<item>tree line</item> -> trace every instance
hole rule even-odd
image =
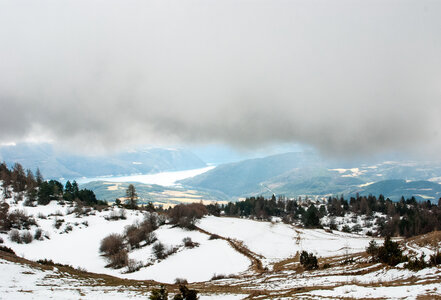
[[[25,205],[32,206],[36,203],[40,205],[46,205],[53,200],[70,202],[75,201],[83,205],[103,205],[108,203],[97,199],[93,191],[86,189],[80,189],[76,181],[71,182],[67,181],[65,185],[56,180],[45,180],[37,167],[35,174],[29,169],[25,170],[20,163],[15,163],[10,170],[4,161],[0,166],[0,179],[2,182],[3,198],[8,198],[12,197],[12,191],[16,201],[22,201],[26,195]]]
[[[380,213],[385,217],[377,218],[378,230],[375,234],[381,236],[402,236],[409,237],[427,233],[436,230],[441,230],[441,197],[435,205],[429,200],[420,202],[414,197],[406,199],[402,197],[398,202],[394,202],[382,195],[378,197],[372,195],[366,196],[357,195],[346,200],[343,196],[337,197],[330,197],[324,202],[299,198],[300,199],[287,199],[282,196],[277,199],[274,195],[268,200],[261,196],[247,198],[243,201],[231,202],[225,205],[212,204],[207,206],[208,212],[214,215],[220,215],[222,211],[226,216],[249,217],[266,220],[272,217],[280,217],[284,222],[289,223],[296,221],[301,221],[305,227],[314,228],[321,227],[321,217],[342,217],[351,212],[356,216],[364,215],[372,219],[375,213]]]

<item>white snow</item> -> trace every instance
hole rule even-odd
[[[105,268],[106,260],[100,255],[99,250],[100,243],[103,238],[112,233],[123,233],[125,226],[132,224],[143,219],[143,215],[138,211],[126,210],[127,220],[107,221],[104,217],[109,215],[113,210],[98,212],[94,215],[85,216],[78,218],[73,214],[66,213],[73,208],[59,205],[54,200],[46,206],[24,207],[20,204],[14,204],[10,201],[11,209],[18,208],[23,210],[29,215],[33,215],[42,230],[48,233],[51,238],[41,241],[35,240],[29,244],[19,244],[12,242],[6,234],[0,234],[6,246],[11,247],[18,255],[31,260],[50,259],[57,263],[66,264],[85,269],[90,272],[101,273],[126,278],[144,280],[150,279],[163,282],[172,283],[178,278],[183,278],[190,282],[210,280],[214,274],[222,274],[227,275],[240,273],[246,271],[250,265],[249,259],[236,251],[224,240],[209,240],[208,236],[196,231],[189,231],[164,225],[155,231],[157,238],[169,248],[180,247],[179,251],[162,261],[141,269],[135,273],[124,274],[125,269],[117,270]],[[152,245],[129,252],[129,258],[140,262],[145,265],[153,260]],[[201,245],[192,249],[184,248],[182,239],[188,237]],[[64,223],[58,230],[54,226],[55,219],[64,219]],[[36,217],[41,214],[48,216],[56,212],[64,215],[60,216],[51,216],[46,219]],[[74,229],[67,233],[63,231],[69,224]],[[33,234],[36,228],[32,228],[31,233]],[[89,226],[83,225],[86,220]]]
[[[350,234],[340,232],[328,233],[320,229],[300,229],[286,224],[255,221],[247,219],[208,216],[202,219],[198,226],[211,233],[217,234],[221,236],[239,240],[243,242],[250,250],[266,258],[265,264],[272,262],[288,258],[303,250],[312,252],[321,257],[325,257],[339,255],[364,251],[368,244],[371,238]]]

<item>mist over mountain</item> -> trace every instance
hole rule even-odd
[[[188,150],[171,148],[136,148],[132,150],[113,154],[95,155],[91,156],[67,153],[56,149],[51,144],[45,143],[21,143],[14,145],[8,145],[0,147],[0,160],[5,162],[10,165],[16,162],[22,164],[24,168],[28,168],[35,171],[38,167],[45,178],[63,178],[68,179],[82,177],[90,177],[116,175],[144,174],[165,171],[174,171],[199,168],[206,166],[205,162]]]
[[[441,164],[437,162],[387,161],[365,163],[362,161],[342,162],[326,159],[312,152],[293,152],[233,163],[220,165],[214,169],[200,175],[180,181],[182,185],[221,192],[232,198],[261,195],[269,196],[273,194],[294,197],[303,195],[314,196],[323,196],[341,194],[350,195],[371,193],[375,195],[382,194],[395,200],[403,196],[415,196],[420,199],[437,199],[441,180]]]

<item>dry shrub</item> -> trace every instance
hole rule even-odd
[[[199,244],[195,242],[194,243],[190,237],[187,237],[183,239],[184,246],[188,248],[193,248],[199,246]]]
[[[170,219],[170,223],[177,225],[180,227],[191,229],[194,229],[196,220],[201,218],[208,213],[207,209],[203,204],[199,203],[192,203],[190,204],[181,204],[177,205],[168,211],[168,215]]]
[[[142,263],[133,259],[129,259],[128,261],[127,268],[127,273],[132,273],[137,271],[142,268]]]
[[[42,230],[41,228],[37,228],[34,234],[34,239],[37,240],[41,240],[42,238]]]
[[[175,280],[175,284],[183,285],[188,284],[187,280],[183,278],[176,278]]]
[[[216,273],[212,276],[211,280],[218,280],[228,278],[223,274],[216,274]]]
[[[21,239],[22,243],[28,244],[32,242],[33,241],[33,237],[29,231],[24,231],[21,235]]]
[[[104,238],[101,242],[100,248],[100,252],[107,256],[115,255],[119,252],[124,249],[124,241],[122,236],[118,234],[110,234],[110,235]]]
[[[30,229],[30,226],[35,225],[37,225],[35,219],[27,215],[24,211],[20,210],[14,210],[14,211],[10,213],[7,217],[8,221],[9,219],[10,228],[21,229]]]
[[[108,257],[109,265],[106,267],[111,267],[115,269],[118,269],[124,267],[128,265],[128,252],[124,249],[123,249],[118,252],[109,256]]]
[[[21,243],[21,239],[20,232],[18,230],[14,229],[10,231],[9,236],[10,240],[17,243]]]
[[[163,259],[167,257],[165,246],[161,242],[157,242],[153,247],[153,252],[154,254],[157,259]]]

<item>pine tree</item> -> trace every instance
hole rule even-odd
[[[44,180],[42,175],[39,169],[40,168],[37,168],[36,173],[36,177],[37,185],[40,186],[40,185]]]
[[[126,199],[127,197],[126,203],[129,208],[136,208],[137,206],[137,202],[138,194],[137,196],[136,190],[133,184],[130,184],[127,189],[126,192]]]

